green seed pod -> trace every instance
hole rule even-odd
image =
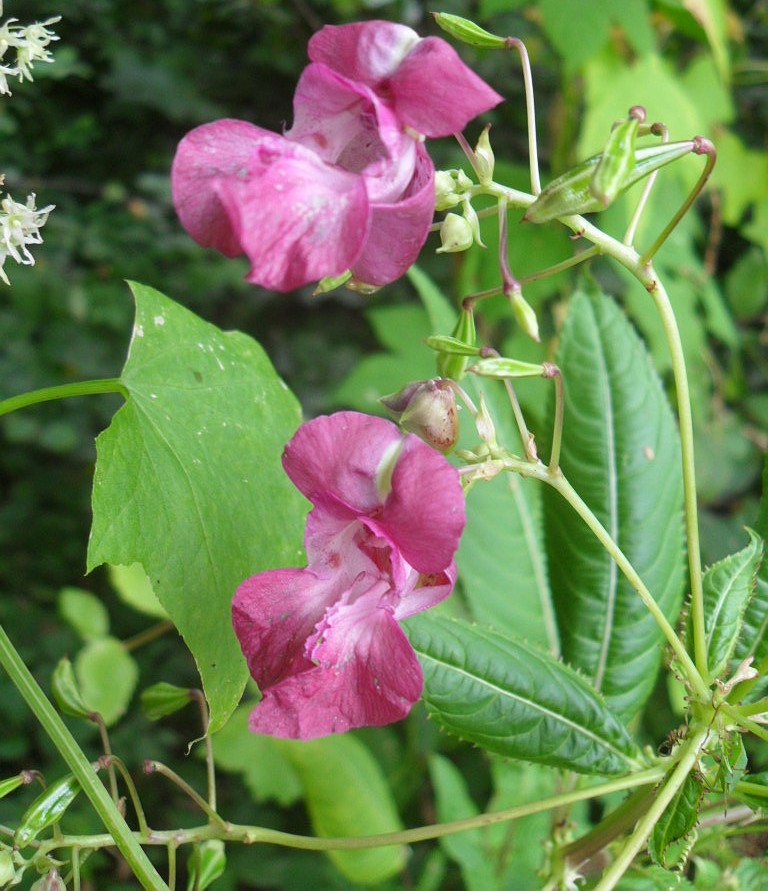
[[[424,339],[425,346],[438,352],[446,353],[450,355],[469,356],[475,356],[480,354],[480,348],[476,346],[470,346],[458,338],[452,336],[442,335],[432,335]]]
[[[466,369],[467,361],[466,355],[457,354],[456,352],[447,351],[438,353],[436,364],[437,372],[440,377],[458,381],[463,377]],[[452,335],[455,339],[473,349],[476,347],[476,333],[474,315],[472,307],[463,307],[461,311]]]
[[[639,125],[645,118],[645,112],[641,107],[637,106],[632,108],[627,119],[619,122],[613,126],[607,143],[601,155],[590,182],[590,193],[605,207],[609,206],[624,187],[631,173],[634,163],[635,143]]]
[[[24,772],[6,779],[0,782],[0,799],[19,788],[22,784],[27,784],[32,781],[32,773]]]
[[[455,38],[469,45],[494,49],[503,49],[506,45],[506,40],[485,30],[470,20],[448,13],[432,13],[439,27]]]
[[[149,720],[154,721],[171,714],[186,706],[191,700],[192,696],[191,691],[165,682],[160,682],[151,686],[142,692],[140,699],[141,709]]]
[[[511,303],[516,320],[522,331],[537,343],[540,343],[540,338],[538,322],[535,311],[533,309],[524,298],[519,288],[511,291],[507,296]]]
[[[591,181],[602,155],[595,155],[561,175],[547,185],[525,212],[523,220],[536,223],[543,223],[563,216],[596,212],[604,209],[605,205],[592,194]],[[635,150],[633,166],[620,190],[624,191],[659,168],[693,151],[696,145],[695,141],[690,140],[640,148]]]
[[[496,379],[508,379],[528,377],[542,377],[545,369],[540,365],[502,357],[488,357],[479,361],[471,366],[470,371],[480,376]]]
[[[47,875],[39,879],[30,887],[30,891],[66,891],[66,885],[55,869],[51,869]]]
[[[73,775],[68,774],[51,785],[37,797],[23,815],[19,826],[14,837],[15,846],[22,849],[43,830],[58,822],[66,810],[74,800],[80,790],[79,784]]]
[[[478,180],[481,185],[488,186],[492,183],[495,163],[495,157],[490,142],[489,134],[491,125],[489,123],[483,130],[474,149],[475,158],[473,164]]]

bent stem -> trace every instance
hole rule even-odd
[[[670,802],[698,761],[700,751],[706,740],[709,733],[709,728],[704,728],[693,734],[684,744],[684,750],[677,765],[645,814],[636,824],[634,831],[616,859],[606,871],[594,891],[612,891],[616,886],[650,836],[653,829]]]
[[[145,891],[167,891],[167,887],[141,847],[137,838],[131,831],[79,746],[23,661],[2,627],[0,625],[0,663],[52,741],[74,775],[104,824],[112,844],[117,846]]]
[[[119,379],[103,379],[89,381],[77,382],[35,390],[0,401],[0,417],[22,408],[45,402],[80,396],[109,393],[120,393],[124,398],[128,399],[128,391]]]

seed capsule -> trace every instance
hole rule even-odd
[[[645,111],[639,105],[631,109],[627,119],[614,124],[605,148],[592,175],[590,183],[590,192],[605,208],[612,203],[624,187],[632,171],[635,158],[635,143],[639,125],[645,118]]]
[[[68,774],[51,785],[35,799],[22,817],[14,838],[15,845],[19,848],[23,848],[43,830],[58,822],[80,791],[80,785],[72,774]]]

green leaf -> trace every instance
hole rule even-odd
[[[58,608],[59,614],[78,634],[85,641],[91,640],[106,636],[109,632],[109,616],[107,610],[99,598],[90,592],[74,587],[63,587],[58,594]]]
[[[723,79],[727,81],[729,74],[728,33],[728,15],[726,3],[722,0],[683,0],[684,5],[701,26],[705,32],[720,74]]]
[[[161,619],[168,619],[168,614],[158,600],[152,588],[151,583],[141,563],[134,563],[128,566],[112,565],[108,567],[110,582],[121,600],[139,612]]]
[[[305,742],[277,739],[278,746],[297,772],[303,787],[305,799],[314,830],[318,836],[327,837],[372,835],[402,830],[402,825],[389,788],[378,764],[364,744],[352,736],[343,734]],[[405,863],[405,848],[390,846],[379,848],[331,851],[327,854],[350,881],[368,884],[382,882],[398,873]]]
[[[302,786],[296,771],[276,740],[268,736],[252,733],[247,726],[251,706],[239,706],[226,724],[213,738],[214,761],[219,769],[240,774],[245,785],[254,801],[263,802],[273,800],[283,807],[289,807],[302,797]]]
[[[193,852],[189,859],[189,875],[187,887],[187,891],[203,891],[224,873],[226,866],[226,857],[224,841],[220,839],[209,839],[200,843]]]
[[[405,628],[424,669],[424,701],[431,716],[444,730],[497,754],[591,774],[620,774],[637,767],[638,752],[626,730],[584,678],[567,666],[530,645],[511,640],[495,632],[463,622],[432,616],[418,616],[408,620]]]
[[[155,721],[174,713],[187,706],[192,700],[192,691],[186,688],[182,688],[165,682],[159,682],[143,690],[140,697],[142,711],[150,721]]]
[[[137,308],[134,335],[121,380],[130,397],[98,439],[93,498],[94,521],[88,554],[89,569],[105,562],[124,565],[142,563],[156,595],[187,642],[196,661],[211,711],[211,731],[218,730],[238,703],[248,673],[231,625],[230,604],[236,586],[252,573],[275,567],[302,563],[301,539],[306,504],[283,472],[279,455],[300,421],[299,407],[256,342],[241,333],[223,333],[151,288],[133,284]]]
[[[688,836],[698,820],[699,809],[704,790],[701,781],[689,774],[655,825],[649,841],[649,852],[654,862],[665,868],[672,868],[684,863],[692,843]]]
[[[742,550],[725,558],[707,569],[703,577],[704,597],[705,631],[709,670],[713,676],[722,678],[727,669],[742,634],[742,622],[747,605],[755,586],[756,573],[762,559],[764,546],[761,537],[747,529],[751,542]]]
[[[501,888],[496,870],[495,858],[490,858],[481,829],[468,831],[440,838],[440,846],[460,867],[465,886],[468,891],[493,891]],[[430,779],[435,793],[437,820],[442,823],[477,816],[478,809],[471,796],[466,782],[460,770],[447,759],[438,755],[429,756]]]
[[[74,662],[75,675],[79,683],[83,701],[91,711],[100,713],[106,725],[111,726],[123,715],[131,699],[138,680],[138,667],[136,662],[119,641],[111,637],[107,637],[90,641],[77,655]]]
[[[419,266],[415,265],[407,271],[407,277],[417,292],[429,319],[431,333],[447,333],[453,329],[457,315],[456,309],[434,281]]]
[[[69,658],[63,657],[58,663],[53,673],[52,680],[52,693],[58,707],[64,713],[75,717],[88,718],[92,711],[84,701],[76,679],[73,666]]]
[[[737,642],[734,655],[739,663],[752,654],[758,664],[768,657],[768,560],[763,559],[758,569],[754,590],[742,618],[742,632]],[[763,489],[756,529],[764,542],[768,539],[768,455],[764,457],[763,481]]]
[[[675,620],[681,603],[683,576],[682,488],[678,436],[673,416],[644,347],[616,305],[609,298],[578,293],[572,301],[556,358],[565,382],[565,423],[561,461],[562,471],[636,569],[671,622]],[[638,711],[651,693],[660,661],[663,639],[660,630],[612,559],[571,508],[554,490],[546,489],[544,495],[549,571],[564,659],[584,673],[605,696],[609,706],[626,721]]]

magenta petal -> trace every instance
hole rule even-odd
[[[206,247],[214,247],[230,258],[243,253],[240,241],[214,187],[218,179],[242,175],[248,170],[250,158],[264,137],[271,138],[275,135],[244,121],[225,119],[194,128],[179,144],[172,166],[172,187],[174,204],[181,222],[195,241]]]
[[[395,608],[394,615],[398,621],[402,621],[411,616],[433,607],[449,596],[455,585],[457,574],[457,568],[454,560],[444,572],[427,575],[422,575],[412,569],[405,589],[400,592],[399,599]]]
[[[323,580],[307,569],[279,569],[260,573],[249,578],[239,586],[233,600],[233,627],[247,661],[250,672],[260,687],[268,687],[296,673],[312,668],[312,664],[304,654],[305,643],[330,606],[338,600],[347,585],[347,578],[341,574]]]
[[[339,275],[352,265],[366,240],[370,218],[367,194],[362,178],[325,163],[310,149],[273,135],[262,140],[250,161],[249,175],[217,180],[216,191],[228,214],[240,244],[253,265],[247,279],[271,289],[286,291],[328,276]]]
[[[339,608],[327,631],[325,641],[315,650],[322,663],[267,690],[262,700],[251,713],[249,725],[252,731],[285,738],[310,739],[363,726],[381,726],[405,718],[420,695],[423,683],[421,668],[405,635],[389,611],[366,605]]]
[[[389,83],[394,99],[396,111],[404,123],[428,137],[443,137],[462,130],[470,120],[501,102],[503,98],[462,62],[455,50],[440,38],[430,37],[421,41],[403,61]]]
[[[352,267],[352,271],[356,279],[369,285],[382,286],[402,276],[415,262],[426,240],[434,213],[434,168],[431,160],[424,149],[418,146],[418,164],[414,177],[405,194],[399,201],[386,204],[372,204],[371,209],[371,225],[370,234],[361,254]]]
[[[426,574],[440,572],[448,567],[457,548],[465,523],[465,501],[457,470],[439,454],[414,435],[408,435],[394,470],[391,490],[383,510],[375,519],[375,523],[400,551],[406,561],[419,571]]]
[[[337,26],[326,26],[312,36],[307,47],[311,61],[324,63],[348,78],[362,82],[374,87],[381,81],[392,76],[403,59],[420,41],[418,34],[409,27],[381,20],[374,20],[366,22]]]
[[[402,435],[392,422],[360,413],[348,411],[316,418],[302,425],[286,447],[283,456],[283,465],[288,475],[297,487],[310,501],[326,503],[331,497],[361,513],[368,513],[379,508],[382,500],[376,488],[376,472],[386,451],[402,439]]]

